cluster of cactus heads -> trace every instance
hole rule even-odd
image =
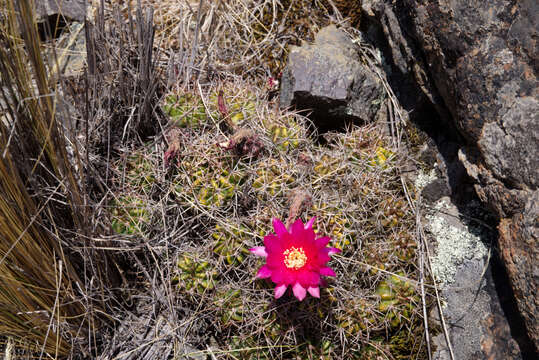
[[[245,244],[245,240],[248,238],[247,231],[244,227],[235,227],[229,230],[222,227],[221,225],[217,224],[214,231],[211,236],[216,241],[212,251],[229,265],[240,265],[250,253]]]
[[[163,110],[170,118],[173,123],[177,126],[183,128],[187,127],[192,128],[196,128],[207,121],[207,116],[205,107],[201,99],[189,93],[184,93],[180,95],[173,94],[166,96],[165,103],[163,106]]]
[[[193,294],[197,294],[200,295],[205,293],[214,289],[219,274],[210,264],[208,261],[200,260],[194,260],[195,256],[192,254],[189,255],[185,254],[178,260],[177,265],[180,272],[178,276],[175,276],[172,280],[173,283],[177,283],[179,288]]]
[[[383,335],[386,330],[398,334],[410,326],[416,306],[415,287],[409,282],[382,276],[386,272],[411,271],[409,264],[415,260],[415,240],[410,234],[410,209],[399,189],[400,183],[391,170],[398,161],[372,126],[329,136],[327,144],[317,144],[307,137],[307,124],[290,115],[273,114],[259,120],[259,104],[249,93],[232,95],[232,90],[223,88],[222,92],[214,89],[203,100],[196,95],[181,94],[166,98],[163,108],[171,117],[171,121],[184,129],[175,167],[168,167],[166,177],[171,177],[169,197],[164,201],[171,210],[175,207],[184,214],[196,214],[200,219],[194,223],[196,230],[186,228],[173,280],[183,301],[200,306],[207,314],[215,314],[210,330],[228,336],[219,345],[237,359],[270,359],[283,354],[297,358],[338,359],[346,356],[351,359],[363,359],[365,347],[361,339]],[[320,300],[296,304],[296,310],[307,317],[310,324],[323,324],[326,332],[322,338],[302,334],[279,313],[281,306],[273,301],[272,284],[264,280],[254,280],[254,275],[261,264],[246,249],[263,244],[264,236],[272,233],[271,218],[290,216],[290,202],[296,189],[307,193],[313,200],[295,215],[305,220],[315,215],[314,230],[321,236],[331,236],[331,246],[341,249],[342,261],[335,261],[337,277],[321,290]],[[153,215],[148,204],[155,192],[146,191],[155,185],[156,167],[151,160],[163,157],[134,155],[128,158],[128,167],[121,169],[136,196],[118,200],[118,209],[113,210],[113,227],[118,233],[131,234],[147,229]],[[247,128],[259,138],[266,150],[251,158],[239,156],[220,144],[239,128]],[[288,295],[278,300],[287,304],[291,301]],[[354,348],[343,349],[343,344],[354,344]],[[251,321],[259,315],[259,321]]]
[[[348,218],[344,217],[342,211],[336,208],[329,208],[327,203],[322,203],[321,205],[313,204],[312,208],[314,214],[320,214],[319,221],[324,221],[324,229],[323,233],[326,234],[332,238],[332,246],[344,251],[348,250],[348,248],[354,240],[354,236],[351,232],[351,224]],[[313,226],[314,231],[322,233],[319,228],[319,222],[315,222]]]
[[[133,154],[129,155],[125,164],[125,168],[123,165],[123,160],[120,160],[119,168],[122,170],[121,177],[125,176],[125,184],[133,189],[138,193],[147,193],[151,187],[155,182],[154,165],[151,160],[146,157],[142,152],[134,152]]]
[[[413,285],[406,278],[402,272],[399,274],[390,276],[389,278],[378,283],[375,293],[381,298],[377,308],[379,312],[385,314],[386,321],[389,321],[391,328],[398,328],[404,321],[409,321],[413,310],[419,303],[419,298]]]
[[[286,125],[272,124],[269,126],[269,130],[270,136],[272,141],[280,151],[287,151],[298,148],[300,144],[299,134],[301,130],[297,124],[294,121],[291,126]]]
[[[369,164],[374,167],[378,166],[384,168],[384,169],[389,167],[388,166],[387,162],[393,160],[395,155],[393,152],[381,146],[379,146],[376,150],[374,156],[370,159]]]
[[[400,224],[402,218],[404,217],[407,210],[407,204],[404,199],[389,198],[381,202],[380,206],[383,212],[383,215],[381,221],[382,226],[386,228],[393,228]]]
[[[218,292],[217,296],[217,300],[214,301],[214,303],[220,310],[220,317],[221,325],[225,327],[234,326],[239,326],[244,320],[244,312],[243,307],[244,307],[240,289],[229,289],[231,290],[222,291]]]
[[[112,214],[111,224],[113,231],[118,234],[130,235],[141,234],[144,232],[145,228],[150,222],[150,215],[143,200],[141,198],[133,196],[126,196],[117,199],[112,202],[112,207],[111,216]]]
[[[282,165],[277,160],[272,159],[268,162],[262,162],[256,171],[256,177],[251,186],[258,191],[258,195],[260,199],[265,199],[268,195],[272,197],[279,193],[282,193],[284,189],[289,188],[291,184],[293,184],[295,180],[294,176],[282,170]]]
[[[199,204],[205,207],[209,207],[213,206],[220,207],[227,205],[234,196],[243,183],[245,176],[239,171],[234,171],[223,168],[213,168],[209,165],[203,164],[197,167],[192,166],[188,162],[185,166],[189,166],[193,171],[188,178],[184,178],[176,187],[176,191],[181,194],[193,194]]]
[[[417,244],[416,240],[408,231],[402,231],[394,235],[395,242],[394,240],[395,252],[396,255],[400,261],[406,264],[413,260],[416,255],[417,249]]]
[[[230,106],[230,122],[235,126],[239,125],[246,119],[254,115],[256,110],[256,105],[254,100],[248,100],[244,102],[233,102]]]
[[[357,336],[365,331],[376,332],[391,330],[396,331],[403,325],[409,323],[414,309],[418,305],[419,299],[417,295],[416,290],[412,283],[406,279],[401,271],[400,275],[392,275],[378,283],[374,292],[375,297],[366,298],[360,299],[354,298],[347,300],[343,311],[336,315],[339,325],[349,336]]]
[[[337,170],[339,165],[339,160],[336,158],[332,158],[329,154],[324,154],[316,163],[313,169],[316,174],[320,176],[327,176],[331,174],[335,174]]]

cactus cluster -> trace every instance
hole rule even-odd
[[[404,322],[409,321],[413,310],[420,301],[414,287],[411,282],[406,280],[404,273],[400,272],[399,274],[390,276],[389,278],[378,283],[375,293],[380,297],[380,301],[378,305],[378,310],[385,315],[385,320],[389,322],[391,328],[397,328]]]
[[[350,336],[358,336],[361,332],[368,331],[375,334],[387,331],[398,331],[406,324],[410,323],[413,310],[419,302],[419,298],[416,293],[416,289],[411,282],[407,280],[403,273],[399,271],[399,274],[390,276],[386,279],[379,282],[375,288],[373,296],[360,299],[356,298],[348,299],[343,311],[336,315],[340,327]]]
[[[395,253],[399,260],[405,264],[409,263],[413,260],[416,255],[417,251],[417,243],[415,239],[408,231],[402,231],[393,235],[394,241],[394,245]]]
[[[187,127],[192,128],[196,128],[207,121],[207,113],[202,100],[192,94],[186,92],[179,95],[173,94],[166,96],[164,105],[162,107],[163,111],[169,116],[171,120],[176,126],[184,128]]]
[[[322,205],[313,204],[312,208],[314,214],[319,214],[319,221],[324,221],[324,231],[321,231],[319,222],[316,222],[313,226],[313,230],[317,233],[322,233],[326,234],[332,238],[331,246],[335,247],[341,250],[346,251],[349,246],[354,242],[353,234],[351,232],[351,223],[344,215],[341,210],[335,208],[331,208],[325,203],[320,204]]]
[[[300,139],[301,129],[296,122],[290,121],[289,124],[282,125],[273,123],[273,124],[268,125],[269,131],[269,135],[272,141],[280,151],[287,151],[298,148],[300,144]]]
[[[248,237],[247,233],[247,229],[241,226],[229,230],[222,227],[221,225],[217,224],[211,236],[215,241],[213,252],[222,259],[229,265],[240,265],[250,253],[245,245],[245,241]]]
[[[276,342],[276,344],[267,348],[260,347],[260,342],[252,336],[244,338],[237,336],[232,338],[230,346],[230,353],[234,359],[250,360],[252,359],[265,360],[269,360],[277,358],[296,359],[309,359],[332,360],[340,359],[332,342],[326,339],[321,341],[307,339],[307,341],[298,345],[283,345],[279,343],[279,339],[283,336],[283,331],[278,323],[273,323],[269,330],[264,331],[264,335]]]
[[[120,169],[125,170],[125,181],[127,185],[132,187],[139,193],[147,193],[151,187],[155,182],[154,165],[151,160],[146,157],[142,152],[135,152],[127,157],[125,169],[122,165],[123,161],[120,159]]]
[[[124,196],[113,201],[111,205],[112,209],[111,213],[112,217],[111,222],[111,226],[115,233],[120,234],[129,235],[140,234],[144,232],[145,228],[150,223],[150,216],[143,200],[140,198],[132,196]]]
[[[233,102],[230,106],[230,120],[233,124],[237,126],[241,124],[245,120],[249,118],[255,114],[256,110],[256,105],[253,99],[249,100],[239,101]]]
[[[267,360],[274,359],[276,355],[271,352],[281,353],[281,351],[286,351],[290,352],[290,346],[283,344],[283,337],[285,333],[285,329],[278,320],[276,314],[269,309],[268,305],[264,305],[264,311],[265,315],[260,328],[262,332],[259,334],[248,334],[244,336],[234,336],[229,346],[231,353],[235,358],[249,360],[254,358],[262,360]],[[266,340],[262,342],[265,346],[260,347],[261,339]]]
[[[394,160],[395,154],[391,151],[381,146],[379,146],[376,150],[374,156],[373,155],[369,161],[369,164],[374,167],[380,167],[384,169],[388,168],[388,164],[387,163],[393,160]]]
[[[316,163],[313,169],[315,173],[321,176],[327,176],[331,174],[334,175],[338,168],[339,164],[339,160],[336,158],[334,158],[327,154],[324,154]]]
[[[199,260],[195,260],[197,255],[191,254],[185,254],[178,260],[177,265],[180,273],[172,279],[173,284],[177,284],[179,288],[192,294],[196,294],[200,295],[215,288],[216,282],[218,279],[218,274],[216,270],[211,267],[209,261]]]
[[[381,223],[384,228],[393,228],[400,224],[400,220],[404,217],[407,209],[406,202],[402,199],[389,198],[380,202],[380,207],[382,211],[383,217],[382,215]]]
[[[220,207],[227,205],[244,182],[245,178],[244,174],[238,170],[229,170],[225,168],[217,167],[212,167],[207,164],[191,167],[191,163],[187,162],[184,166],[193,168],[193,172],[186,178],[181,179],[174,190],[179,194],[193,194],[199,204],[205,207],[209,207],[213,206]]]
[[[231,290],[221,291],[217,293],[217,300],[213,303],[219,308],[220,314],[220,320],[221,326],[227,327],[232,326],[239,326],[243,322],[244,318],[244,307],[240,289],[229,289]]]
[[[195,231],[187,231],[185,240],[188,250],[183,249],[178,262],[178,274],[174,280],[185,299],[202,307],[206,313],[215,315],[208,330],[224,335],[218,342],[229,358],[243,359],[300,358],[335,359],[368,359],[370,353],[390,355],[387,345],[391,342],[390,336],[399,335],[399,347],[406,341],[400,332],[409,331],[418,317],[415,290],[410,282],[384,276],[388,272],[412,272],[416,249],[414,239],[410,234],[411,212],[400,188],[400,181],[392,170],[398,161],[373,125],[329,135],[326,143],[317,144],[307,136],[307,128],[300,118],[258,109],[259,104],[247,93],[234,93],[234,89],[223,87],[223,92],[211,89],[204,101],[204,106],[189,110],[178,108],[191,114],[175,114],[183,119],[192,118],[193,113],[211,111],[214,123],[203,117],[191,124],[194,129],[185,131],[187,135],[171,184],[170,206],[180,206],[188,214],[200,215]],[[253,279],[259,264],[249,256],[248,247],[262,245],[264,236],[272,233],[271,221],[274,216],[285,220],[287,216],[307,219],[317,216],[313,228],[318,235],[331,237],[331,246],[341,249],[342,261],[335,261],[337,279],[328,279],[329,287],[322,288],[320,300],[302,302],[293,306],[300,319],[301,324],[281,312],[291,300],[289,294],[279,301],[273,301],[273,284],[269,280]],[[239,157],[221,145],[223,137],[230,137],[237,129],[250,128],[264,143],[267,150],[255,158]],[[304,206],[292,207],[292,194],[297,190],[305,191],[311,198]],[[380,344],[368,350],[368,341],[381,336]],[[312,335],[313,326],[324,328],[324,336]],[[197,254],[205,254],[201,258],[190,252],[193,246]],[[416,334],[409,341],[418,341]]]
[[[269,161],[261,162],[256,171],[256,177],[251,186],[258,191],[257,192],[259,199],[265,199],[268,195],[272,197],[284,190],[282,189],[288,187],[296,181],[294,176],[282,170],[284,166],[274,159],[270,159]]]

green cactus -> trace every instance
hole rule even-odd
[[[401,199],[397,200],[393,198],[388,198],[380,203],[380,208],[383,213],[383,217],[381,221],[382,226],[386,228],[393,228],[398,225],[400,220],[405,216],[405,212],[407,207],[405,201]]]
[[[112,202],[112,222],[111,220],[112,229],[118,234],[127,234],[125,235],[141,234],[149,223],[150,221],[150,216],[146,208],[146,205],[142,199],[135,197],[126,196],[117,199]]]
[[[320,219],[324,219],[323,228],[326,230],[322,233],[332,238],[331,245],[332,246],[344,251],[353,250],[350,246],[354,243],[354,237],[351,231],[351,226],[350,222],[339,209],[330,207],[325,203],[320,204],[322,205],[313,204],[312,208],[314,213],[318,215]],[[313,230],[317,233],[319,232],[319,224],[315,223],[313,226]]]
[[[380,167],[384,169],[388,168],[390,162],[394,161],[395,157],[395,153],[381,146],[379,146],[376,150],[375,155],[370,158],[369,163],[372,167]]]
[[[247,229],[243,227],[235,228],[231,230],[225,229],[221,225],[217,224],[213,233],[212,236],[215,241],[215,244],[213,248],[214,253],[224,260],[229,265],[240,265],[250,253],[245,246],[245,242],[248,236],[247,233]]]
[[[200,98],[189,93],[185,93],[183,94],[173,94],[166,96],[165,103],[162,108],[165,113],[169,115],[172,121],[176,126],[185,128],[186,127],[196,128],[205,123],[208,117],[204,104]]]
[[[325,176],[329,174],[334,174],[336,171],[338,167],[338,159],[330,157],[328,154],[323,154],[319,161],[317,161],[313,169],[316,174],[320,176]]]
[[[184,194],[194,193],[197,202],[203,206],[208,207],[214,206],[221,207],[227,205],[244,182],[245,176],[238,170],[230,171],[223,168],[216,168],[212,169],[207,165],[202,165],[194,168],[195,171],[189,176],[190,183],[186,184],[187,180],[186,178],[176,186],[175,190],[177,193]]]
[[[227,327],[232,325],[239,326],[244,320],[244,316],[243,303],[241,295],[241,290],[238,289],[234,290],[222,291],[217,294],[217,299],[214,303],[220,310],[220,315],[221,325]]]
[[[267,120],[263,122],[264,127],[267,129],[268,135],[272,141],[276,146],[278,150],[285,152],[298,148],[302,140],[302,127],[292,118],[287,117],[287,118],[278,119],[277,121]]]
[[[150,158],[141,151],[134,151],[127,156],[127,159],[120,159],[116,161],[117,171],[116,182],[131,189],[138,194],[147,194],[155,182],[155,177],[154,172],[155,166]]]
[[[196,261],[189,255],[183,255],[178,261],[177,265],[180,271],[179,275],[172,279],[173,284],[177,284],[179,288],[193,294],[202,294],[208,291],[212,291],[215,287],[216,282],[218,279],[218,275],[217,271],[213,270],[209,262],[205,261]]]
[[[378,312],[385,314],[385,319],[389,321],[391,328],[396,328],[400,326],[403,320],[409,319],[412,302],[418,303],[419,299],[417,295],[414,296],[415,290],[411,283],[409,281],[405,280],[404,273],[401,272],[396,275],[391,275],[389,278],[378,283],[375,293],[380,297],[380,301],[378,305]]]
[[[258,191],[258,197],[262,200],[267,198],[268,196],[273,197],[282,191],[284,186],[293,184],[295,181],[295,177],[283,171],[282,166],[277,160],[271,159],[270,161],[261,163],[256,171],[256,177],[251,186]]]

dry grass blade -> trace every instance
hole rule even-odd
[[[32,350],[51,357],[68,355],[76,338],[92,330],[86,321],[92,315],[81,299],[82,281],[70,256],[65,252],[64,245],[71,241],[65,235],[65,228],[84,232],[86,224],[83,211],[84,196],[80,190],[79,175],[73,165],[78,162],[76,144],[68,141],[65,129],[67,118],[59,115],[56,82],[48,76],[48,68],[42,56],[41,46],[30,0],[2,0],[2,17],[0,21],[0,71],[2,82],[0,106],[2,113],[0,120],[0,207],[2,215],[0,221],[0,334],[12,336],[18,346],[22,342]]]

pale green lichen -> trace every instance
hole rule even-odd
[[[436,255],[431,259],[432,269],[436,278],[443,288],[454,282],[454,278],[458,267],[466,260],[477,259],[481,259],[485,257],[488,251],[486,247],[475,233],[474,228],[467,224],[461,228],[455,226],[449,223],[440,213],[449,208],[449,205],[445,199],[442,199],[435,204],[435,212],[426,216],[429,224],[429,229],[437,244]]]
[[[434,168],[427,173],[421,169],[419,169],[419,171],[415,180],[414,185],[418,192],[420,191],[427,185],[436,179],[436,169]]]

